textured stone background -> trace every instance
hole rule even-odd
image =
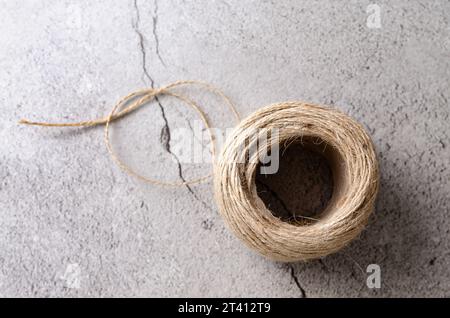
[[[450,169],[449,110],[450,78],[449,1],[375,1],[381,7],[381,28],[368,28],[367,1],[86,1],[24,1],[2,0],[0,6],[0,296],[303,296],[450,296]],[[103,143],[102,129],[47,129],[17,125],[18,119],[78,120],[105,115],[123,94],[153,84],[158,86],[177,79],[200,79],[216,84],[232,97],[244,115],[272,102],[296,99],[333,105],[355,117],[365,125],[373,137],[379,155],[382,177],[377,210],[363,235],[343,251],[319,261],[287,265],[266,260],[245,248],[224,226],[213,201],[211,183],[188,188],[164,189],[134,180],[114,166]],[[113,142],[122,158],[145,175],[179,180],[178,165],[167,151],[168,132],[193,123],[196,115],[170,99],[162,98],[160,103],[127,117],[113,127]],[[200,98],[216,126],[232,127],[234,119],[218,100],[206,95]],[[382,289],[372,291],[365,286],[367,264],[378,263],[382,270]],[[184,178],[200,175],[209,166],[182,164]]]

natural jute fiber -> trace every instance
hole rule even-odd
[[[271,259],[282,261],[295,261],[319,258],[341,249],[359,234],[364,228],[373,209],[379,183],[378,166],[372,142],[362,126],[344,114],[331,108],[298,102],[290,102],[271,105],[252,114],[240,123],[228,138],[217,159],[213,132],[204,112],[195,102],[185,96],[172,91],[175,87],[185,85],[199,85],[223,98],[233,114],[239,121],[239,115],[234,105],[220,90],[206,83],[195,81],[178,81],[158,89],[152,88],[138,91],[128,95],[118,102],[107,117],[95,120],[67,123],[52,123],[21,120],[22,124],[52,127],[86,127],[100,125],[105,125],[105,143],[115,163],[126,172],[148,183],[167,186],[179,186],[203,182],[210,178],[210,174],[193,180],[180,182],[150,179],[134,171],[119,159],[113,150],[109,137],[109,127],[111,122],[122,117],[146,104],[161,95],[168,95],[179,99],[196,111],[208,130],[211,142],[211,150],[214,164],[213,171],[215,197],[221,214],[235,234],[251,248]],[[272,214],[257,195],[255,177],[259,161],[254,159],[260,152],[264,152],[275,143],[288,143],[293,141],[302,142],[307,146],[322,152],[327,158],[333,171],[334,187],[332,198],[318,220],[293,224],[281,220]],[[255,153],[249,150],[262,133],[270,136],[265,149],[260,149]],[[270,134],[273,130],[279,131],[277,140]]]
[[[202,108],[193,101],[184,95],[174,92],[173,89],[180,86],[190,85],[199,86],[206,90],[215,94],[224,99],[229,109],[239,122],[240,118],[235,106],[227,96],[221,91],[215,87],[205,82],[192,80],[181,80],[172,83],[160,88],[150,88],[137,91],[129,94],[121,99],[113,108],[108,116],[99,119],[76,122],[64,123],[39,122],[22,119],[18,122],[21,124],[48,127],[91,127],[99,125],[105,125],[104,134],[104,140],[108,150],[114,162],[125,172],[147,183],[163,186],[180,186],[194,184],[204,182],[211,178],[211,173],[199,178],[180,182],[159,180],[150,178],[142,175],[136,172],[122,161],[115,153],[110,142],[109,133],[110,122],[119,119],[147,104],[158,96],[165,95],[175,97],[196,111],[206,128],[209,134],[212,160],[214,163],[216,153],[215,136],[208,120]]]
[[[282,261],[295,261],[319,258],[341,249],[359,234],[364,228],[373,209],[379,183],[378,166],[372,142],[362,126],[341,112],[330,108],[298,102],[288,102],[268,106],[252,114],[242,122],[228,139],[215,165],[214,174],[215,196],[221,213],[234,233],[251,248],[271,259]],[[257,194],[255,182],[255,173],[258,164],[249,148],[255,143],[258,136],[274,130],[279,130],[278,141],[269,140],[265,147],[269,147],[275,142],[290,142],[295,140],[313,145],[324,144],[322,149],[330,164],[333,172],[334,184],[333,196],[317,222],[300,225],[285,222],[274,216],[267,208]],[[244,164],[241,159],[243,153],[250,156]],[[257,149],[262,153],[267,149]]]

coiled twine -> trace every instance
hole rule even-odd
[[[233,232],[248,246],[270,259],[281,261],[297,261],[319,258],[341,249],[359,234],[364,228],[373,209],[379,184],[378,166],[373,145],[370,138],[361,125],[343,113],[331,108],[298,102],[289,102],[271,105],[255,112],[241,122],[228,139],[215,164],[214,171],[214,180],[215,196],[220,212]],[[276,129],[279,133],[278,139],[280,143],[295,140],[304,140],[308,143],[319,141],[327,146],[324,154],[327,158],[333,173],[334,189],[332,197],[318,221],[299,224],[292,224],[281,220],[272,214],[258,196],[255,183],[256,170],[258,166],[257,161],[250,157],[243,164],[240,156],[244,154],[251,156],[249,149],[260,135]],[[274,142],[269,136],[268,148]],[[257,149],[264,152],[268,149]]]

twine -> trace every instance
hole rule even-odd
[[[225,145],[217,159],[214,133],[202,108],[186,96],[173,92],[173,88],[184,85],[197,85],[223,98],[230,110],[239,122],[240,118],[235,106],[226,95],[212,85],[198,81],[178,81],[158,89],[150,88],[134,92],[121,99],[106,117],[93,120],[68,123],[55,123],[20,120],[21,124],[49,127],[86,127],[105,125],[104,138],[108,150],[114,162],[127,173],[145,182],[166,186],[180,186],[204,182],[210,178],[211,174],[198,178],[181,182],[166,181],[149,178],[136,172],[120,160],[113,150],[109,136],[109,129],[111,122],[124,116],[148,103],[160,95],[167,95],[177,98],[196,111],[208,130],[213,164],[214,194],[221,214],[232,231],[250,248],[271,259],[281,261],[294,261],[314,259],[333,253],[345,246],[363,230],[373,209],[379,183],[378,166],[372,142],[362,126],[344,114],[331,108],[298,102],[287,102],[268,106],[252,114],[240,123],[226,141]],[[277,141],[270,135],[264,149],[258,149],[259,152],[268,150],[275,142],[284,143],[296,141],[314,145],[323,143],[321,150],[330,162],[333,173],[334,183],[333,196],[318,220],[306,218],[304,222],[294,224],[282,221],[270,212],[257,194],[255,182],[255,175],[258,165],[250,148],[262,133],[267,133],[276,128],[279,132]],[[249,156],[243,163],[242,156]]]
[[[378,166],[373,145],[370,138],[360,124],[341,112],[331,108],[298,102],[287,102],[264,107],[241,122],[227,141],[215,165],[214,176],[215,196],[220,212],[233,232],[248,246],[270,259],[281,261],[297,261],[319,258],[339,250],[351,241],[363,230],[373,209],[379,184]],[[333,196],[317,221],[305,220],[299,225],[282,221],[270,212],[257,194],[255,182],[255,175],[258,164],[250,150],[259,135],[275,130],[279,132],[277,141],[272,136],[259,152],[265,152],[275,143],[299,141],[313,146],[323,142],[322,150],[329,162],[333,172],[334,186]],[[239,164],[242,151],[250,158],[245,162]]]
[[[231,100],[220,90],[209,84],[201,81],[189,80],[182,81],[177,81],[163,87],[157,89],[151,88],[141,90],[131,93],[124,97],[114,106],[109,115],[103,118],[93,120],[65,123],[61,123],[39,122],[22,119],[18,122],[21,124],[48,127],[90,127],[100,125],[105,125],[104,134],[104,140],[108,150],[114,162],[125,172],[145,182],[156,185],[165,186],[181,186],[195,184],[204,182],[211,178],[212,173],[195,179],[177,182],[175,181],[165,181],[151,178],[141,175],[123,162],[116,154],[112,147],[109,136],[110,123],[136,110],[161,95],[166,95],[174,97],[182,101],[188,106],[195,110],[204,124],[208,132],[210,142],[212,161],[214,162],[216,153],[215,136],[210,124],[202,108],[193,101],[184,95],[173,92],[172,89],[184,85],[196,85],[221,97],[226,103],[230,110],[239,122],[240,116]],[[123,110],[117,111],[124,106]]]

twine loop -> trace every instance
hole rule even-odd
[[[198,115],[208,131],[210,142],[212,161],[215,162],[216,150],[216,144],[213,130],[202,108],[196,103],[185,95],[174,92],[173,89],[180,86],[189,85],[196,85],[222,98],[238,122],[240,117],[235,106],[232,102],[223,92],[212,85],[201,81],[191,80],[180,80],[159,88],[149,88],[136,91],[129,94],[119,100],[106,117],[93,120],[65,123],[57,123],[30,121],[25,119],[19,121],[20,124],[49,127],[91,127],[99,125],[105,125],[104,132],[104,139],[107,149],[116,165],[117,165],[124,171],[142,181],[152,184],[163,186],[179,186],[195,184],[204,182],[211,178],[212,172],[204,176],[190,180],[177,182],[175,181],[165,181],[147,177],[137,172],[122,161],[114,151],[109,138],[110,132],[110,126],[112,122],[138,109],[161,95],[167,95],[176,98],[194,110]]]

